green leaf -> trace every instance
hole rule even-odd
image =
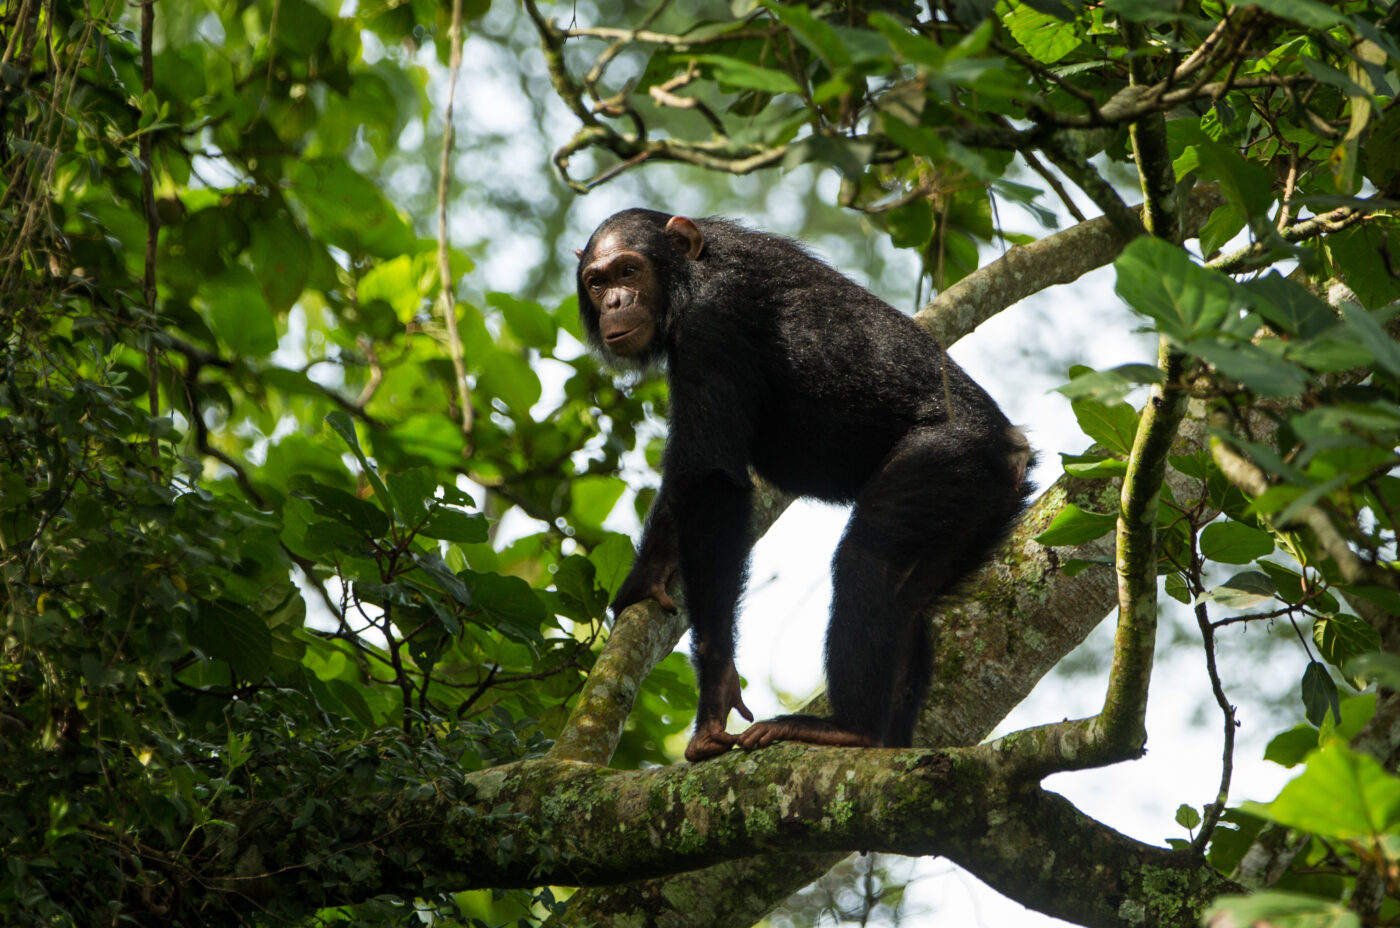
[[[1353,657],[1346,662],[1345,671],[1350,677],[1378,683],[1383,687],[1400,690],[1400,655],[1374,651]]]
[[[1263,0],[1255,5],[1281,18],[1291,20],[1316,30],[1325,30],[1348,22],[1347,17],[1327,5],[1316,0]]]
[[[910,32],[904,24],[885,13],[876,11],[869,14],[869,24],[878,30],[890,43],[900,58],[935,72],[943,69],[948,53],[941,47],[927,38]]]
[[[1196,265],[1184,250],[1157,238],[1145,236],[1131,242],[1115,262],[1117,273],[1116,292],[1136,310],[1153,319],[1160,331],[1181,344],[1218,328],[1230,311],[1243,303],[1233,283],[1223,275]]]
[[[1356,334],[1362,343],[1371,353],[1377,364],[1394,376],[1400,376],[1400,346],[1381,326],[1372,314],[1350,301],[1344,301],[1340,307],[1343,316],[1352,332]]]
[[[320,48],[332,31],[332,22],[326,15],[306,0],[280,0],[277,7],[278,23],[276,34],[277,45],[297,56],[309,57]]]
[[[475,586],[469,589],[467,584],[451,570],[437,553],[416,553],[413,557],[415,563],[431,580],[436,589],[442,591],[464,606],[478,605]],[[420,574],[416,579],[423,586],[423,579]]]
[[[781,5],[770,0],[762,0],[763,6],[794,33],[801,42],[817,54],[834,69],[849,67],[852,62],[851,55],[833,28],[825,22],[813,16],[805,4]]]
[[[1183,577],[1179,573],[1173,572],[1166,575],[1164,583],[1164,590],[1168,596],[1181,603],[1189,605],[1192,599],[1190,591]]]
[[[499,399],[518,417],[527,418],[531,409],[541,396],[541,386],[537,376],[525,360],[515,355],[494,350],[481,359],[482,373],[477,387],[485,396]]]
[[[310,246],[306,237],[290,218],[283,213],[278,213],[253,227],[249,254],[253,261],[265,300],[273,313],[284,313],[292,307],[300,296],[308,280],[310,269]]]
[[[1224,896],[1217,899],[1202,916],[1201,923],[1207,925],[1231,925],[1240,926],[1267,925],[1271,928],[1361,928],[1360,918],[1342,903],[1335,900],[1302,894],[1276,891],[1265,891],[1244,897]]]
[[[1318,730],[1310,724],[1300,724],[1273,737],[1266,748],[1264,758],[1269,761],[1290,768],[1304,761],[1308,754],[1318,747]]]
[[[1372,757],[1353,751],[1338,740],[1332,740],[1309,756],[1304,772],[1285,785],[1277,798],[1267,805],[1250,804],[1250,809],[1280,824],[1325,837],[1351,841],[1367,841],[1400,825],[1400,779],[1390,774]]]
[[[1224,583],[1205,592],[1200,598],[1205,601],[1215,601],[1228,608],[1239,609],[1247,609],[1272,599],[1275,594],[1274,584],[1268,575],[1257,571],[1247,571],[1236,574]]]
[[[1072,503],[1067,503],[1064,508],[1044,531],[1034,537],[1037,542],[1047,546],[1077,546],[1101,537],[1116,529],[1116,515],[1099,513],[1084,510]]]
[[[1341,715],[1339,696],[1336,685],[1322,663],[1314,660],[1309,662],[1302,679],[1301,692],[1307,719],[1314,725],[1321,726],[1326,717],[1327,712],[1331,710],[1336,720],[1340,721]]]
[[[1184,828],[1193,829],[1197,827],[1201,822],[1201,817],[1198,811],[1188,804],[1183,804],[1178,807],[1175,816],[1175,821]]]
[[[1182,13],[1176,0],[1105,0],[1104,8],[1124,19],[1133,22],[1162,23],[1185,19],[1187,14]]]
[[[200,604],[197,618],[191,623],[190,631],[191,643],[213,658],[227,661],[240,678],[247,681],[260,681],[266,673],[272,656],[272,634],[266,622],[246,606],[230,600],[220,600]]]
[[[417,240],[409,226],[372,181],[356,171],[342,158],[293,160],[288,170],[292,194],[306,209],[306,217],[309,230],[331,244],[357,256],[365,254],[390,260],[416,250]]]
[[[1052,64],[1060,60],[1083,44],[1078,23],[1071,15],[1068,19],[1041,12],[1024,3],[1015,8],[1008,16],[1003,17],[1003,24],[1032,57],[1045,64]]]
[[[1301,368],[1258,345],[1247,342],[1233,343],[1215,340],[1196,340],[1183,345],[1187,351],[1213,365],[1223,374],[1262,396],[1275,397],[1288,397],[1300,395],[1309,383],[1309,375]]]
[[[890,113],[880,113],[880,124],[891,141],[911,154],[924,156],[935,161],[943,161],[947,156],[947,146],[941,134],[935,129],[909,125],[898,117]]]
[[[202,285],[199,292],[207,305],[211,326],[218,335],[236,354],[252,356],[266,355],[276,350],[278,343],[276,324],[260,287],[250,271],[241,265],[232,265],[222,274]]]
[[[345,680],[337,679],[322,680],[313,677],[309,682],[319,704],[329,712],[354,721],[368,732],[377,726],[374,714],[358,688]]]
[[[1199,234],[1201,253],[1209,258],[1215,255],[1245,227],[1246,217],[1237,207],[1229,203],[1225,203],[1215,209],[1201,228]]]
[[[1080,427],[1090,438],[1119,455],[1126,457],[1130,454],[1138,425],[1139,415],[1133,408],[1125,404],[1107,405],[1088,398],[1074,401],[1072,408]]]
[[[1231,564],[1246,564],[1275,550],[1272,536],[1265,532],[1236,521],[1224,521],[1208,524],[1200,535],[1199,542],[1202,555],[1217,562]]]
[[[420,524],[428,515],[428,503],[434,499],[437,487],[437,481],[434,473],[429,467],[415,467],[402,472],[386,474],[383,479],[396,510],[405,524],[411,526]]]
[[[1252,296],[1252,308],[1262,317],[1287,334],[1311,338],[1334,326],[1338,320],[1327,304],[1297,284],[1288,280],[1276,271],[1271,271],[1263,277],[1245,282],[1243,286]]]
[[[1095,371],[1085,367],[1081,373],[1075,374],[1069,382],[1054,389],[1072,400],[1086,398],[1111,406],[1120,403],[1127,394],[1141,386],[1164,382],[1164,374],[1157,366],[1143,363],[1129,363],[1103,371]]]
[[[364,475],[373,489],[380,504],[388,512],[393,512],[393,500],[378,474],[377,470],[369,461],[360,446],[353,421],[345,410],[334,410],[326,415],[324,420],[335,432],[341,436],[360,464]]]
[[[1313,625],[1312,636],[1323,658],[1340,669],[1348,659],[1370,652],[1380,651],[1381,639],[1377,630],[1356,616],[1343,613],[1318,618]]]
[[[611,534],[602,542],[594,547],[589,556],[596,570],[596,581],[606,593],[609,601],[620,587],[635,559],[635,550],[631,541],[627,536],[619,534]]]
[[[366,270],[359,282],[358,297],[363,305],[381,299],[393,309],[394,314],[401,323],[408,323],[425,310],[427,297],[436,280],[433,267],[413,255],[402,255],[378,262]]]
[[[586,558],[579,555],[573,555],[562,561],[554,578],[555,590],[579,602],[584,607],[588,618],[601,617],[607,608],[608,598],[607,592],[599,589],[596,580],[596,569],[593,563]]]
[[[1256,162],[1248,161],[1236,150],[1219,143],[1210,142],[1198,144],[1198,159],[1203,170],[1220,183],[1222,193],[1241,217],[1255,217],[1266,218],[1273,200],[1272,183],[1266,170]]]
[[[921,248],[930,241],[934,228],[934,219],[932,207],[926,199],[920,199],[889,212],[885,217],[890,233],[892,242],[896,247],[907,248]]]
[[[481,622],[511,639],[532,646],[544,643],[540,629],[548,615],[538,595],[525,581],[517,577],[494,574],[473,574],[472,579],[472,590],[476,606],[482,610]]]
[[[791,76],[784,72],[760,67],[743,60],[725,55],[708,54],[696,56],[694,60],[711,67],[713,76],[718,83],[738,88],[756,90],[768,93],[799,93],[802,89]]]
[[[580,521],[590,525],[600,525],[612,511],[617,501],[626,489],[626,482],[617,477],[600,475],[588,475],[576,479],[571,486],[572,511]]]
[[[1068,475],[1089,479],[1095,478],[1118,477],[1126,474],[1128,465],[1127,461],[1116,458],[1090,454],[1082,455],[1070,455],[1061,453],[1063,468]]]
[[[1373,309],[1387,305],[1400,297],[1400,281],[1393,272],[1386,254],[1386,242],[1393,233],[1395,223],[1382,220],[1374,226],[1368,223],[1358,224],[1338,233],[1327,236],[1322,247],[1336,274],[1346,280],[1365,307]]]
[[[383,511],[373,504],[337,488],[326,486],[303,474],[292,476],[288,484],[290,490],[295,494],[309,501],[317,514],[333,520],[374,538],[383,537],[389,530],[389,521]]]
[[[485,542],[488,537],[488,523],[484,516],[439,506],[432,513],[418,531],[428,537],[458,543],[473,544]]]
[[[557,342],[557,329],[547,310],[540,304],[519,299],[509,294],[498,292],[491,292],[486,295],[486,303],[501,310],[505,322],[526,345],[550,352]]]

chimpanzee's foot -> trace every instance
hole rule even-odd
[[[745,751],[765,747],[777,741],[793,741],[827,746],[862,747],[879,747],[879,742],[868,736],[839,727],[829,719],[804,715],[787,715],[759,722],[751,726],[737,737],[737,745]]]
[[[693,763],[715,757],[727,752],[738,743],[738,736],[726,732],[721,724],[710,726],[698,726],[685,751],[685,758]]]

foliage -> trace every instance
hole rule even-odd
[[[545,914],[557,906],[550,889],[501,903],[436,885],[411,901],[391,898],[307,912],[294,894],[252,905],[236,889],[202,912],[211,861],[252,802],[285,812],[304,844],[359,847],[327,812],[325,796],[379,797],[451,787],[471,771],[542,753],[564,724],[604,636],[606,605],[629,561],[628,540],[605,526],[618,510],[645,511],[621,475],[664,405],[664,384],[618,381],[583,351],[572,298],[492,292],[474,268],[484,251],[451,248],[430,235],[404,164],[437,172],[450,12],[443,4],[201,1],[129,7],[14,1],[0,5],[0,572],[5,608],[0,668],[0,907],[11,924],[396,923],[432,912],[449,924]],[[1225,810],[1233,709],[1215,678],[1226,734],[1222,797],[1179,816],[1212,865],[1238,873],[1246,850],[1276,827],[1307,833],[1270,891],[1222,902],[1237,924],[1393,919],[1400,827],[1394,748],[1364,741],[1375,698],[1351,690],[1399,683],[1400,354],[1392,257],[1400,192],[1396,5],[1270,0],[1239,9],[1216,3],[729,4],[544,7],[524,0],[555,89],[581,128],[555,155],[566,182],[585,190],[658,161],[733,174],[805,163],[841,178],[836,199],[918,260],[940,289],[973,275],[985,244],[1030,241],[1002,211],[1016,204],[1043,226],[1081,218],[1085,196],[1126,241],[1116,262],[1117,292],[1182,363],[1183,376],[1131,362],[1109,370],[1074,369],[1064,391],[1094,449],[1063,463],[1068,474],[1093,480],[1128,473],[1141,422],[1129,399],[1143,386],[1189,394],[1212,431],[1210,447],[1170,460],[1180,480],[1161,485],[1154,561],[1167,593],[1198,618],[1207,656],[1228,624],[1287,620],[1308,666],[1291,728],[1270,754],[1304,770],[1272,803]],[[648,676],[613,764],[627,768],[671,761],[667,740],[690,720],[694,684],[682,659]],[[1042,545],[1081,545],[1115,531],[1119,514],[1070,504],[1039,538]],[[443,312],[450,309],[462,349],[471,410],[461,408]],[[520,32],[484,37],[485,3],[466,4],[475,35],[507,45],[529,67]],[[381,865],[367,850],[332,856],[347,883]],[[1195,229],[1175,191],[1215,191],[1207,219]],[[1115,185],[1138,176],[1147,206],[1140,215]]]
[[[0,886],[7,924],[78,924],[179,912],[180,884],[199,879],[201,851],[225,832],[228,802],[247,798],[304,803],[301,828],[332,828],[315,813],[318,794],[378,794],[539,752],[562,722],[596,649],[608,595],[629,555],[629,541],[601,527],[625,487],[615,471],[659,393],[651,386],[619,391],[578,346],[575,308],[498,295],[456,304],[477,414],[470,436],[461,433],[439,317],[435,249],[381,187],[372,169],[410,124],[437,120],[423,91],[434,70],[413,48],[447,23],[431,6],[375,7],[341,18],[302,0],[272,5],[160,4],[148,39],[124,5],[9,5],[0,19],[6,55],[0,384],[0,544],[6,636],[0,716],[0,839],[8,862]],[[683,674],[660,675],[620,763],[663,762],[662,738],[684,723],[690,683]],[[495,536],[507,507],[529,514],[532,524],[509,539]],[[399,918],[396,904],[354,916],[367,924]],[[454,275],[473,268],[469,254],[452,253]],[[541,372],[563,384],[543,399]],[[376,40],[388,51],[372,61],[365,44]]]

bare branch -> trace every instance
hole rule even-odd
[[[447,208],[451,176],[451,153],[454,139],[453,110],[461,62],[462,30],[462,0],[453,0],[452,21],[448,38],[450,49],[450,75],[447,100],[444,113],[444,128],[439,166],[438,200],[438,233],[437,254],[439,274],[439,293],[437,302],[446,325],[448,345],[453,367],[457,401],[462,432],[468,444],[463,453],[469,451],[473,423],[473,409],[468,389],[462,344],[457,325],[454,289],[450,264],[450,248],[447,224]]]

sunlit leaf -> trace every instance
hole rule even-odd
[[[1084,544],[1115,530],[1117,520],[1115,515],[1084,510],[1068,502],[1047,528],[1034,538],[1038,543],[1048,546],[1074,546]]]
[[[1210,524],[1201,531],[1199,542],[1202,555],[1218,562],[1233,564],[1245,564],[1274,551],[1274,540],[1268,533],[1236,521],[1224,521]]]
[[[1339,741],[1333,739],[1309,756],[1304,772],[1286,785],[1274,801],[1266,805],[1249,804],[1251,809],[1281,824],[1323,836],[1345,840],[1367,840],[1400,825],[1400,779],[1389,773],[1373,757],[1355,752]]]
[[[1138,424],[1138,413],[1130,406],[1120,403],[1111,406],[1091,399],[1079,399],[1071,405],[1081,428],[1089,437],[1123,457],[1130,455]]]

